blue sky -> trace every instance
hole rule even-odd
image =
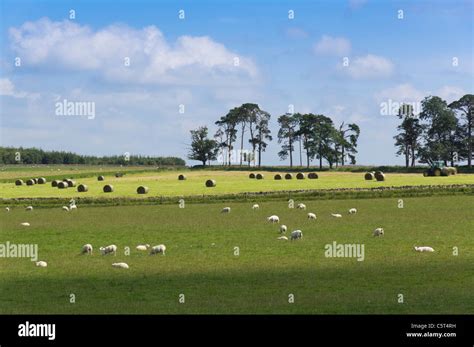
[[[403,158],[396,157],[393,140],[398,121],[396,117],[380,114],[381,102],[419,102],[424,96],[438,95],[450,102],[467,93],[473,93],[473,1],[377,1],[373,0],[325,1],[21,1],[0,0],[0,70],[1,144],[5,146],[30,146],[98,155],[123,153],[186,156],[190,129],[209,124],[211,132],[215,130],[213,123],[231,108],[246,102],[253,102],[272,114],[272,131],[276,135],[276,119],[293,105],[295,112],[321,113],[332,117],[337,125],[343,122],[356,122],[361,128],[358,164],[403,164]],[[75,102],[91,102],[95,104],[95,117],[57,116],[54,105],[64,99]],[[273,140],[264,156],[264,164],[287,164],[278,159],[279,144]],[[178,19],[178,10],[185,10],[185,19]],[[21,66],[15,66],[15,57],[21,58]],[[123,65],[125,57],[130,58],[130,66]],[[75,19],[68,18],[72,8],[75,12]],[[288,19],[289,10],[294,11],[294,19]],[[184,105],[184,113],[179,113],[179,105]],[[342,65],[346,57],[349,65]]]

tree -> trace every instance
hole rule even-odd
[[[256,124],[255,128],[256,134],[254,139],[250,139],[255,152],[255,147],[257,148],[258,154],[258,167],[261,167],[262,152],[264,152],[268,144],[266,141],[272,141],[271,132],[269,128],[269,121],[271,117],[269,113],[261,110],[256,114]]]
[[[188,158],[192,160],[197,160],[202,162],[203,166],[205,166],[207,162],[212,160],[216,160],[219,148],[219,144],[214,140],[208,138],[208,127],[204,126],[194,130],[190,130],[191,136],[191,145],[190,152]]]
[[[293,116],[297,119],[299,129],[298,127],[297,135],[303,143],[303,147],[306,153],[306,164],[309,169],[311,155],[310,150],[310,145],[309,147],[310,140],[313,130],[313,126],[316,121],[315,114],[300,114],[298,113]]]
[[[400,133],[394,136],[395,142],[395,146],[398,147],[397,155],[405,155],[405,165],[407,168],[411,165],[413,167],[415,165],[416,157],[416,152],[420,147],[420,138],[423,132],[423,127],[418,118],[414,114],[412,105],[404,104],[399,109],[398,117],[402,119],[402,123],[396,128]],[[410,157],[411,159],[411,164],[410,163]]]
[[[474,95],[470,94],[466,94],[457,101],[452,102],[448,107],[454,111],[460,112],[465,121],[463,125],[461,125],[461,133],[464,129],[465,137],[465,142],[467,149],[466,158],[467,156],[468,167],[471,168],[472,166],[473,151],[473,147],[474,113]]]
[[[226,137],[225,143],[226,143],[225,147],[227,148],[228,152],[228,165],[231,166],[231,157],[233,148],[233,144],[235,141],[237,132],[236,128],[239,120],[238,113],[238,109],[234,108],[229,111],[226,115],[221,117],[215,124],[221,127]]]
[[[360,135],[360,129],[358,125],[354,123],[347,124],[346,126],[344,122],[340,126],[338,130],[338,135],[336,141],[336,151],[340,150],[341,165],[345,166],[345,158],[346,154],[349,157],[351,164],[356,164],[355,155],[357,152],[357,142]]]
[[[298,121],[294,115],[286,113],[288,114],[283,115],[278,118],[278,122],[280,127],[278,134],[278,143],[283,143],[280,151],[278,154],[281,159],[284,160],[289,157],[290,161],[290,167],[293,167],[293,158],[292,154],[294,150],[294,142],[298,136],[296,130],[297,125]]]
[[[334,149],[335,129],[332,121],[330,118],[323,115],[314,115],[314,123],[312,129],[311,136],[309,140],[310,153],[311,157],[315,157],[319,159],[319,166],[322,170],[322,160],[326,159],[331,167],[337,158],[337,154]]]

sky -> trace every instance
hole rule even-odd
[[[92,155],[132,154],[187,157],[190,141],[190,130],[206,124],[212,137],[216,129],[214,122],[234,107],[249,102],[272,114],[271,129],[274,137],[263,157],[264,165],[286,165],[277,156],[280,146],[276,140],[278,116],[290,111],[329,115],[336,125],[356,122],[361,129],[356,163],[370,165],[403,164],[405,159],[396,156],[393,137],[399,122],[398,117],[382,112],[383,106],[406,102],[419,103],[425,96],[438,95],[450,103],[467,93],[474,94],[473,43],[474,1],[441,1],[324,0],[316,1],[195,1],[103,1],[0,0],[0,145],[34,147],[48,150],[61,150]],[[187,160],[190,166],[198,162]]]

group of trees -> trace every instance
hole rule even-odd
[[[438,96],[428,96],[421,103],[421,111],[419,115],[414,115],[412,106],[404,104],[400,107],[398,116],[402,121],[398,128],[398,134],[394,137],[395,144],[398,149],[397,154],[405,156],[406,167],[415,165],[416,161],[430,164],[434,161],[442,160],[446,165],[454,166],[456,162],[467,160],[468,166],[471,167],[473,154],[473,132],[474,110],[474,95],[466,94],[458,100],[449,104]]]
[[[167,166],[183,166],[186,164],[183,159],[175,157],[156,157],[127,155],[117,156],[108,156],[100,157],[79,155],[71,152],[47,151],[35,148],[24,148],[0,147],[0,164],[75,164],[98,165],[144,165]]]

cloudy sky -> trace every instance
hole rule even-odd
[[[473,93],[473,1],[381,1],[369,0],[329,1],[244,1],[45,1],[1,0],[0,5],[0,84],[1,146],[34,147],[98,155],[130,153],[134,154],[186,156],[190,130],[205,124],[215,131],[214,122],[231,108],[246,102],[256,103],[271,114],[273,134],[277,133],[276,118],[294,105],[294,112],[309,112],[328,115],[337,123],[357,122],[361,128],[358,164],[403,164],[403,159],[396,156],[393,141],[398,118],[381,114],[381,102],[419,102],[427,95],[438,95],[450,102],[467,93]],[[94,103],[95,116],[57,115],[57,103],[65,101]],[[273,140],[264,156],[264,164],[283,164],[276,155],[280,146]]]

